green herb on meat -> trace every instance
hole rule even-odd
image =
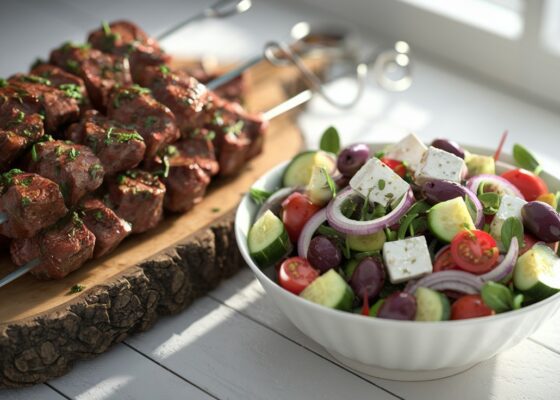
[[[320,149],[337,155],[340,150],[340,138],[337,129],[332,126],[325,130],[321,138],[320,143]]]
[[[150,128],[151,127],[158,122],[158,118],[153,116],[149,116],[145,118],[144,125],[146,128]]]
[[[42,84],[44,85],[51,86],[51,84],[52,84],[50,80],[36,75],[27,75],[22,77],[22,78],[25,82]]]
[[[8,86],[8,81],[6,79],[2,78],[0,78],[0,88],[2,88]]]
[[[31,200],[30,198],[26,196],[22,196],[21,201],[21,203],[22,207],[26,207],[30,205],[31,204]]]
[[[66,62],[66,66],[69,71],[73,73],[77,73],[79,70],[79,65],[77,61],[72,59],[68,59]]]
[[[13,179],[15,176],[23,173],[23,171],[15,168],[1,175],[1,179],[0,181],[2,185],[10,185],[13,183]]]
[[[100,222],[102,221],[104,217],[102,211],[99,210],[94,213],[94,217],[96,221]]]
[[[232,135],[238,137],[242,132],[244,125],[244,123],[241,119],[234,124],[232,125],[228,125],[225,129],[226,134]]]
[[[97,163],[95,163],[89,168],[88,172],[90,176],[92,179],[96,179],[98,176],[102,176],[103,174],[103,168],[101,164]]]
[[[32,161],[37,162],[39,159],[37,152],[36,147],[34,144],[31,148],[30,152],[32,160]]]
[[[169,74],[171,72],[170,69],[167,65],[160,65],[159,68],[160,72],[165,76]]]
[[[81,90],[79,86],[75,84],[60,84],[59,89],[63,91],[67,97],[75,99],[79,101],[83,101],[83,96]]]
[[[75,161],[78,157],[80,155],[80,151],[74,148],[71,148],[67,153],[67,155],[70,161]]]
[[[29,187],[29,186],[32,182],[33,181],[33,177],[30,176],[23,179],[18,182],[19,184],[20,185],[24,187]]]
[[[516,163],[520,167],[533,172],[534,174],[539,175],[542,171],[542,167],[533,155],[524,147],[518,144],[514,144],[513,151],[513,156]]]
[[[259,189],[255,188],[251,188],[249,192],[251,199],[257,204],[263,204],[272,194],[272,193]]]
[[[104,143],[110,145],[108,144],[123,143],[127,143],[132,140],[144,141],[143,137],[135,131],[131,132],[117,132],[115,127],[110,127],[107,131]]]

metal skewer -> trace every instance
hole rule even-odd
[[[251,8],[252,4],[251,0],[220,0],[197,14],[181,22],[156,36],[156,40],[162,40],[170,36],[184,27],[194,22],[212,18],[220,19],[243,13]]]
[[[0,212],[0,224],[1,224],[5,223],[8,219],[7,214],[3,212]]]

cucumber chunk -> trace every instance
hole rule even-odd
[[[382,230],[373,234],[365,235],[347,235],[347,239],[350,249],[361,252],[377,251],[382,249],[385,242],[386,238],[385,232]]]
[[[318,150],[320,151],[309,151],[303,152],[295,156],[285,169],[282,179],[283,186],[287,187],[304,186],[310,182],[312,172],[314,166],[325,168],[328,173],[332,172],[336,166],[336,162],[333,156],[328,153]]]
[[[291,248],[291,243],[284,225],[280,219],[269,210],[259,218],[249,230],[248,239],[248,247],[251,256],[260,267],[265,267],[274,264],[289,252]]]
[[[450,303],[446,296],[436,291],[424,287],[420,287],[415,291],[415,295],[417,302],[417,309],[415,319],[417,321],[437,321],[448,320],[450,316]]]
[[[547,246],[538,242],[529,250],[518,259],[514,270],[513,281],[516,288],[532,299],[537,300],[541,300],[551,296],[560,291],[560,258]]]
[[[464,229],[473,230],[475,227],[467,207],[461,196],[453,199],[439,203],[432,207],[428,216],[428,225],[433,234],[439,239],[446,242],[450,243],[457,233]]]
[[[328,174],[329,172],[321,167],[314,165],[312,169],[311,177],[307,186],[307,194],[312,203],[317,205],[322,206],[326,205],[332,198],[333,194],[329,186],[326,173]]]
[[[493,157],[474,154],[468,154],[465,158],[465,162],[467,166],[469,176],[473,176],[483,174],[488,174],[495,175],[495,161]]]
[[[331,308],[347,311],[351,309],[354,296],[350,287],[342,277],[333,269],[332,269],[327,272],[313,281],[310,285],[301,292],[300,296],[315,303]]]

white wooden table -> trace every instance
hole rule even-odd
[[[436,381],[411,383],[382,380],[357,374],[338,364],[318,345],[299,332],[268,299],[247,268],[179,315],[162,319],[148,332],[135,336],[95,359],[79,363],[67,376],[28,389],[0,391],[0,399],[199,399],[372,399],[560,399],[560,314],[552,319],[537,333],[516,347],[461,374]],[[323,128],[334,123],[341,132],[345,143],[359,140],[392,141],[409,130],[414,130],[427,140],[439,135],[472,144],[496,145],[499,134],[506,128],[510,130],[510,144],[517,141],[537,151],[547,168],[560,173],[560,165],[555,161],[560,143],[560,115],[511,96],[487,83],[479,83],[417,55],[415,84],[407,93],[385,94],[372,83],[363,101],[350,113],[339,113],[316,98],[299,121],[310,145],[314,145]],[[0,46],[4,55],[0,63],[0,76],[24,70],[32,59],[66,39],[82,40],[84,31],[96,25],[99,20],[125,17],[135,21],[154,34],[201,7],[202,1],[138,2],[131,0],[116,2],[108,0],[92,2],[65,0],[49,1],[33,0],[4,5],[0,18]],[[292,24],[302,19],[332,20],[336,18],[290,2],[271,2],[258,2],[252,12],[229,21],[208,23],[182,32],[167,45],[172,50],[192,54],[212,52],[223,57],[238,58],[254,54],[269,38],[282,38]],[[338,89],[342,96],[350,85],[340,81]],[[223,37],[230,38],[225,47]]]

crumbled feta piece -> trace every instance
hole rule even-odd
[[[397,143],[390,147],[386,155],[388,158],[404,162],[406,162],[411,169],[415,170],[420,162],[428,147],[413,133],[411,133]]]
[[[350,187],[361,194],[364,198],[368,198],[371,204],[376,203],[386,206],[392,201],[406,194],[411,186],[405,181],[390,168],[377,158],[373,157],[354,175],[350,181]]]
[[[466,166],[464,160],[446,151],[430,146],[424,155],[415,173],[415,179],[416,183],[421,184],[429,179],[438,179],[447,180],[455,182],[460,182],[466,171]]]
[[[395,284],[412,279],[417,278],[432,272],[433,268],[426,240],[424,236],[418,236],[396,241],[386,242],[383,247],[383,257],[391,283]]]
[[[493,237],[499,242],[501,241],[501,230],[504,223],[507,219],[511,217],[515,217],[522,220],[521,209],[527,202],[519,197],[508,195],[507,194],[502,196],[500,205],[498,209],[490,226],[490,232]]]

